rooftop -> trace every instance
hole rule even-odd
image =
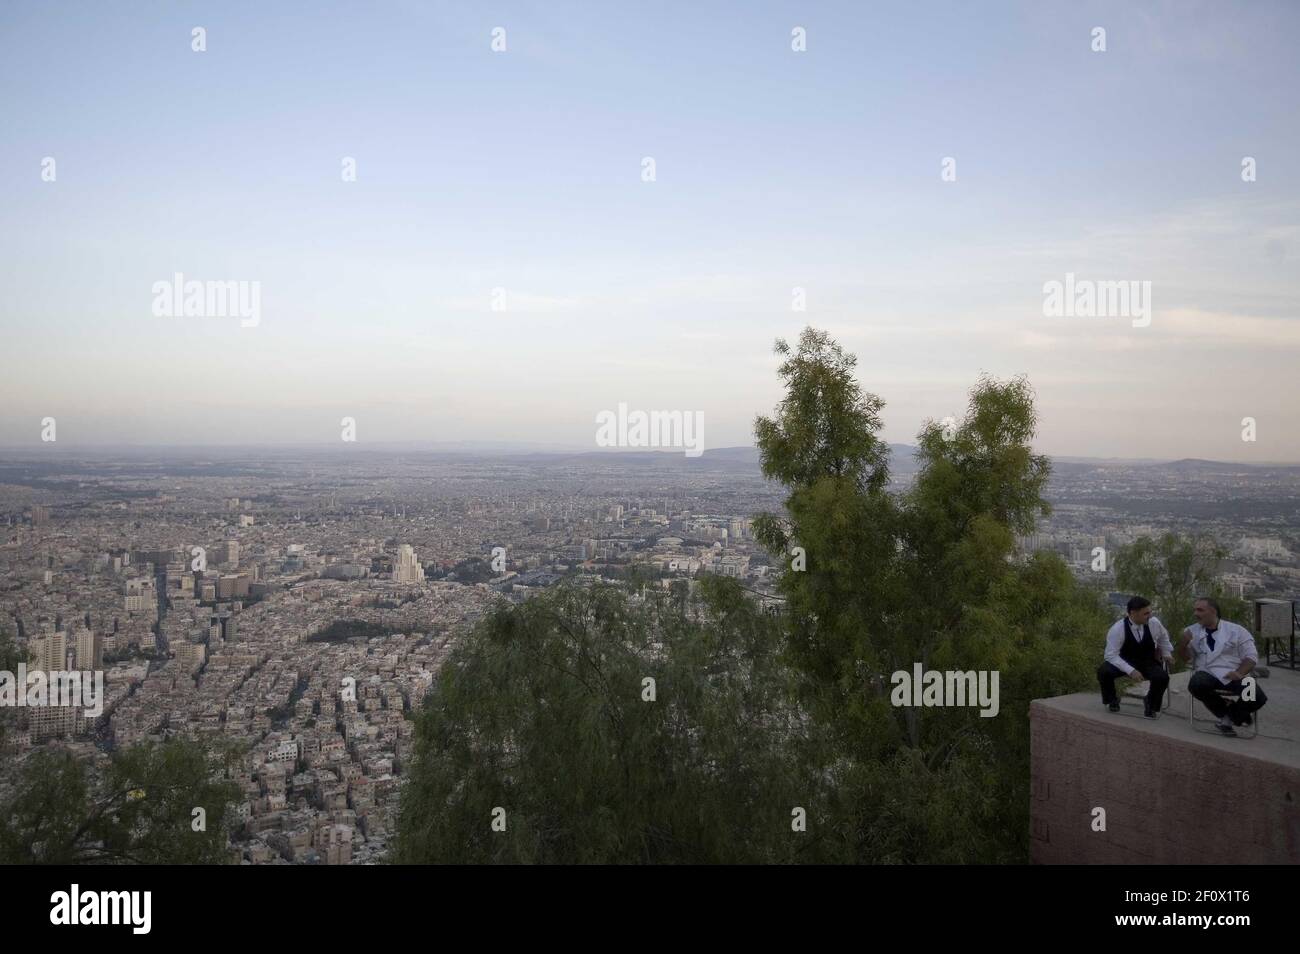
[[[1268,699],[1257,720],[1263,731],[1257,736],[1222,737],[1214,728],[1211,714],[1194,701],[1195,724],[1188,721],[1187,672],[1172,678],[1172,702],[1156,720],[1143,717],[1140,685],[1123,702],[1120,714],[1111,714],[1101,704],[1099,691],[1034,701],[1030,708],[1031,741],[1030,790],[1031,862],[1046,864],[1300,864],[1300,672],[1274,666],[1259,683]],[[1219,833],[1207,841],[1206,830]]]
[[[1260,732],[1256,738],[1222,736],[1213,728],[1211,715],[1199,701],[1194,703],[1195,725],[1189,725],[1187,684],[1190,672],[1177,673],[1171,679],[1172,695],[1158,719],[1149,719],[1142,714],[1141,699],[1145,692],[1145,684],[1128,689],[1120,714],[1112,714],[1102,706],[1099,690],[1034,701],[1033,706],[1043,706],[1108,725],[1115,724],[1153,736],[1177,739],[1249,758],[1300,769],[1300,672],[1276,665],[1268,667],[1269,675],[1258,680],[1267,700],[1261,711]]]

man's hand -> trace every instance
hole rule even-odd
[[[1128,677],[1136,682],[1145,682],[1146,678],[1143,673],[1135,668],[1128,673]]]
[[[1233,671],[1221,677],[1225,685],[1229,685],[1243,678],[1239,673]]]

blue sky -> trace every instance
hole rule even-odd
[[[752,420],[780,399],[771,344],[810,323],[830,330],[859,357],[862,384],[885,398],[886,437],[907,442],[926,419],[959,413],[979,372],[1027,375],[1039,394],[1041,450],[1058,454],[1300,461],[1300,200],[1296,159],[1300,145],[1300,6],[1286,3],[665,3],[55,3],[14,0],[0,7],[0,330],[4,344],[0,444],[39,444],[41,417],[57,417],[60,444],[336,441],[345,414],[364,440],[515,440],[591,445],[596,412],[618,406],[702,411],[708,447],[750,443]],[[1044,318],[1042,285],[1070,272],[1087,279],[1151,281],[1153,321]],[[260,281],[261,323],[242,329],[237,318],[156,318],[150,287],[178,272],[190,279]],[[791,29],[807,29],[807,52],[791,51]],[[1257,442],[1240,440],[1244,416],[1257,419]],[[357,181],[341,181],[342,157],[356,158]],[[1257,181],[1241,181],[1243,156],[1256,158]],[[943,157],[956,158],[956,182],[940,180]],[[793,287],[806,288],[807,311],[791,311]],[[207,51],[191,50],[191,28],[206,29]],[[57,180],[41,181],[43,157],[55,157]],[[505,288],[506,312],[491,310],[492,288]],[[1106,28],[1106,52],[1090,49],[1096,26]],[[506,30],[506,52],[489,48],[496,26]],[[655,158],[657,181],[640,178],[645,156]]]

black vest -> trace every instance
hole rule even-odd
[[[1156,649],[1149,623],[1143,624],[1142,631],[1143,638],[1141,643],[1134,636],[1131,621],[1126,615],[1123,619],[1125,630],[1125,637],[1120,652],[1120,657],[1131,666],[1141,669],[1150,664],[1154,663],[1156,659]]]

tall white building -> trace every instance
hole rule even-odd
[[[47,672],[60,671],[66,669],[67,635],[65,631],[58,631],[51,634],[39,636],[30,641],[28,649],[34,668]]]
[[[76,669],[91,671],[102,668],[103,648],[102,636],[90,629],[83,628],[75,634]]]
[[[394,563],[393,580],[399,583],[415,583],[424,581],[424,572],[411,545],[404,544],[399,547],[397,557]]]

